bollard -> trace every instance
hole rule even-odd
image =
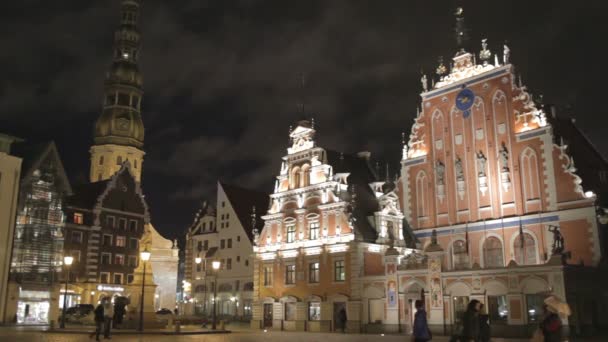
[[[174,320],[175,333],[178,334],[181,332],[181,324],[180,320]]]

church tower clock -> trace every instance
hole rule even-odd
[[[141,182],[141,173],[143,162],[144,127],[141,115],[141,101],[143,93],[142,79],[137,62],[139,57],[140,37],[137,25],[141,0],[121,0],[121,19],[120,24],[114,35],[113,53],[112,62],[105,79],[104,88],[103,110],[96,122],[94,132],[94,143],[90,150],[91,157],[90,176],[90,181],[94,182],[107,179],[117,172],[127,160],[130,164],[130,169],[137,182]]]

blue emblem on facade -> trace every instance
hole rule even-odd
[[[470,110],[474,102],[475,98],[473,91],[467,88],[465,88],[460,91],[456,97],[456,108],[463,112],[463,117],[466,118],[470,116]]]

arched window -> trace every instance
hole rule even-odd
[[[301,171],[299,167],[294,167],[292,170],[290,179],[291,183],[291,189],[294,189],[299,187],[300,183],[300,179],[301,175],[300,171]]]
[[[416,189],[417,217],[423,217],[427,216],[427,209],[428,211],[427,203],[427,199],[429,196],[427,186],[427,179],[426,174],[421,170],[416,177]]]
[[[468,258],[469,260],[466,246],[466,242],[463,240],[458,240],[453,243],[452,248],[452,259],[453,269],[463,269],[468,268],[469,265]]]
[[[515,240],[514,245],[514,251],[515,261],[520,265],[533,265],[538,263],[537,258],[536,244],[534,239],[532,235],[528,233],[523,233],[523,240],[519,233]]]
[[[491,236],[484,241],[483,247],[483,257],[484,267],[489,268],[502,267],[504,266],[503,257],[503,249],[501,241],[497,237]]]
[[[116,160],[116,164],[118,165],[122,165],[122,156],[118,156]]]
[[[310,183],[310,165],[308,164],[306,164],[302,166],[301,171],[301,186],[304,187],[309,185]]]
[[[522,152],[521,157],[521,173],[523,185],[524,198],[528,200],[540,199],[539,179],[538,170],[538,160],[536,152],[531,148],[528,147]]]
[[[99,165],[103,165],[104,161],[104,156],[100,156],[99,161]]]

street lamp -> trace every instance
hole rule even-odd
[[[139,331],[143,331],[143,323],[144,295],[145,286],[146,266],[146,261],[150,260],[151,253],[147,250],[147,246],[145,250],[140,253],[140,259],[141,259],[143,263],[143,267],[142,286],[141,293],[140,312]]]
[[[216,315],[217,297],[217,272],[220,268],[221,264],[219,260],[216,260],[212,261],[212,267],[214,271],[214,285],[213,306],[213,316],[212,329],[215,330],[216,328]]]
[[[65,327],[66,314],[67,298],[68,284],[70,273],[70,267],[73,262],[74,257],[67,255],[69,256],[64,256],[64,264],[66,267],[67,272],[65,282],[65,287],[62,314],[62,318],[60,328],[64,329]]]

